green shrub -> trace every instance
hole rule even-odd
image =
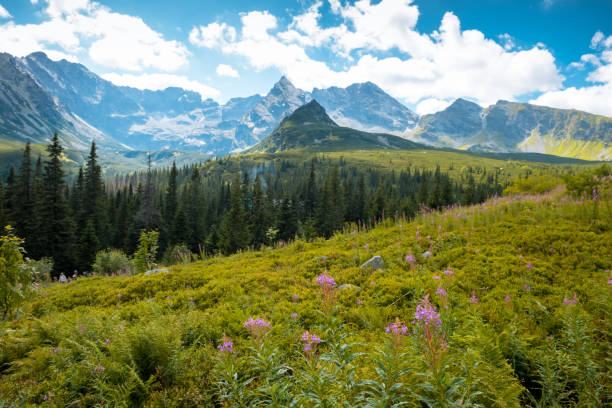
[[[129,273],[132,267],[130,260],[123,251],[116,249],[107,249],[98,252],[93,266],[93,271],[99,275],[110,275],[114,273],[122,273],[124,272]]]
[[[148,232],[143,230],[140,235],[138,248],[134,256],[134,265],[139,273],[145,272],[153,268],[157,254],[158,244],[159,232],[154,230]]]

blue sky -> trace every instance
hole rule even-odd
[[[468,98],[485,106],[499,99],[525,101],[565,108],[575,108],[612,116],[612,0],[469,0],[453,1],[431,0],[374,0],[228,1],[100,0],[0,0],[0,50],[20,56],[42,49],[53,59],[65,58],[82,63],[98,74],[118,84],[153,89],[176,86],[192,89],[221,102],[232,97],[266,93],[281,75],[285,75],[298,87],[309,91],[314,87],[345,86],[355,82],[373,81],[418,113],[427,113],[442,109],[458,97]]]

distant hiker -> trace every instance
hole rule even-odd
[[[59,279],[59,283],[66,283],[67,281],[67,279],[65,275],[63,274],[65,273],[61,273]]]

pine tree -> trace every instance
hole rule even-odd
[[[39,154],[35,167],[33,179],[33,185],[34,207],[32,217],[36,232],[31,237],[28,249],[28,256],[34,259],[38,259],[42,257],[45,251],[44,244],[38,231],[42,230],[44,221],[42,214],[44,213],[45,199],[45,185],[43,171],[43,166],[41,157]]]
[[[4,228],[5,224],[5,219],[4,208],[5,204],[4,195],[4,190],[1,176],[0,179],[0,228]]]
[[[173,232],[175,228],[174,222],[177,216],[178,200],[178,185],[177,183],[178,171],[174,160],[169,174],[168,187],[167,186],[164,202],[164,223],[165,227],[161,239],[164,244],[173,244],[178,242],[176,236]],[[166,246],[161,244],[162,248]],[[183,228],[187,228],[185,224]]]
[[[146,230],[152,229],[156,223],[158,214],[155,202],[155,192],[152,178],[151,157],[149,152],[148,156],[147,169],[144,186],[142,192],[142,199],[138,216],[138,220],[141,226]]]
[[[45,189],[45,200],[42,215],[43,222],[39,231],[45,251],[44,255],[52,257],[54,261],[53,275],[57,276],[62,272],[68,272],[73,268],[72,251],[72,234],[73,228],[65,195],[66,187],[61,159],[63,150],[56,132],[47,148],[49,159],[45,165],[44,177]]]
[[[84,172],[84,180],[82,198],[82,207],[78,226],[80,231],[87,228],[87,224],[91,221],[100,245],[106,247],[110,241],[107,222],[106,197],[101,167],[98,163],[98,157],[95,142],[92,142],[90,152]]]
[[[434,184],[428,202],[428,207],[436,209],[442,207],[442,184],[439,164],[436,168],[434,175]]]
[[[245,221],[245,214],[241,204],[241,191],[239,179],[237,175],[231,186],[231,197],[229,210],[224,217],[221,224],[219,246],[221,250],[224,254],[230,254],[242,249],[246,248],[248,242],[247,227]]]
[[[304,197],[304,201],[305,219],[311,219],[315,216],[316,202],[316,198],[317,192],[315,176],[315,161],[314,158],[311,162],[310,171]]]
[[[278,227],[279,233],[279,238],[285,242],[289,241],[294,238],[298,230],[297,222],[298,222],[297,216],[294,205],[295,201],[288,198],[288,197],[282,200],[280,211]]]
[[[24,150],[22,162],[19,170],[15,192],[18,205],[14,206],[14,216],[15,220],[16,234],[25,240],[24,246],[26,250],[30,250],[30,243],[35,233],[36,227],[34,223],[33,213],[34,209],[34,200],[32,184],[32,173],[31,144],[27,142]]]
[[[15,225],[15,213],[14,215],[16,204],[16,177],[14,167],[10,166],[6,181],[5,198],[5,223],[9,225]]]
[[[201,192],[202,184],[200,172],[197,166],[194,166],[192,170],[191,177],[188,187],[185,212],[186,212],[189,237],[188,241],[186,243],[192,251],[196,251],[199,245],[204,241],[205,237],[202,220],[202,205],[201,207],[202,196]]]
[[[90,269],[95,260],[96,254],[99,249],[100,244],[95,231],[94,223],[92,220],[88,220],[87,225],[80,235],[77,251],[77,268],[81,271],[85,271]]]
[[[269,225],[268,206],[259,175],[257,175],[255,179],[253,198],[253,210],[250,225],[250,230],[252,234],[252,243],[257,247],[266,243],[267,239],[266,235]]]

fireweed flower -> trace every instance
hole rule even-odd
[[[436,275],[434,275],[433,278],[435,280],[440,280],[440,277]]]
[[[415,311],[413,324],[417,325],[417,338],[426,362],[435,374],[438,371],[440,362],[444,354],[449,347],[445,340],[445,335],[441,328],[441,322],[440,315],[435,308],[430,302],[429,295],[426,295],[417,306]]]
[[[303,350],[305,351],[308,358],[311,358],[316,350],[316,346],[321,343],[320,337],[315,334],[312,334],[305,330],[302,334],[300,341],[304,343]]]
[[[363,305],[363,301],[361,299],[357,299],[356,304],[359,305]]]
[[[397,350],[401,346],[402,337],[407,335],[408,328],[397,318],[396,318],[395,322],[388,324],[385,329],[385,332],[392,335],[392,340],[393,348]]]
[[[470,302],[473,304],[477,304],[479,301],[480,300],[476,297],[475,292],[476,291],[472,291],[471,297],[470,298]]]
[[[442,297],[446,297],[447,296],[447,292],[445,290],[442,286],[439,286],[437,289],[436,294]]]
[[[244,323],[243,327],[245,327],[254,338],[258,342],[265,336],[270,329],[271,325],[269,322],[259,317],[254,319],[251,317]]]
[[[451,277],[454,275],[454,271],[452,269],[448,268],[444,271],[444,273],[445,275],[450,278]]]
[[[530,285],[526,284],[523,285],[524,290],[529,292],[530,290],[531,292],[531,288]]]
[[[510,295],[508,293],[504,299],[505,302],[508,303],[511,301]]]
[[[323,273],[316,278],[316,283],[321,286],[322,291],[321,294],[322,308],[326,315],[329,314],[335,303],[336,297],[336,283],[334,279],[330,276],[325,273]]]
[[[233,347],[233,341],[228,337],[223,336],[222,341],[217,347],[220,353],[234,354]]]
[[[531,270],[533,267],[534,266],[530,263],[527,263],[526,265],[527,269]]]
[[[101,365],[97,365],[94,369],[94,372],[97,374],[101,374],[105,371],[105,367]]]
[[[299,298],[300,297],[296,294],[293,294],[291,298],[294,303],[298,302]]]
[[[415,257],[411,254],[407,254],[405,258],[405,262],[409,263],[412,270],[415,266]]]
[[[291,316],[292,319],[297,320],[298,318],[298,314],[296,313],[292,313]]]

